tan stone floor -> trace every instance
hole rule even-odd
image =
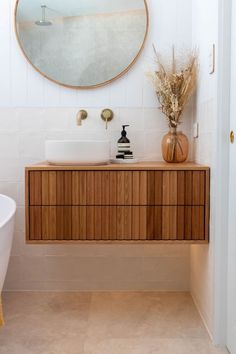
[[[227,353],[227,351],[213,347],[196,309],[189,294],[184,293],[55,293],[4,293],[3,298],[6,326],[0,329],[0,354],[147,354],[220,354]]]

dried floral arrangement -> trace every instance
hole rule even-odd
[[[184,59],[180,64],[175,55],[175,50],[173,47],[171,66],[163,62],[160,55],[153,45],[155,56],[155,62],[158,66],[158,71],[149,71],[147,74],[151,79],[160,104],[160,109],[167,118],[168,122],[170,128],[176,128],[181,122],[181,117],[185,107],[196,88],[197,83],[198,63],[197,52],[191,52],[184,56],[188,59]]]

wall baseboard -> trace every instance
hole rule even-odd
[[[210,330],[208,326],[204,315],[201,310],[197,300],[191,291],[190,290],[190,294],[192,298],[198,312],[208,333],[211,340],[213,343],[213,335]]]

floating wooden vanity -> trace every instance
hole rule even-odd
[[[191,243],[207,243],[209,239],[209,195],[210,173],[208,167],[191,163],[181,164],[152,163],[127,165],[81,166],[54,166],[46,164],[33,165],[26,168],[26,234],[27,242],[39,244],[46,243],[96,242]]]

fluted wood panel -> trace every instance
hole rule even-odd
[[[57,173],[54,171],[50,171],[48,172],[43,172],[42,175],[42,205],[48,206],[49,205],[56,205],[57,203],[57,198],[56,200],[57,192]]]
[[[165,205],[177,205],[178,203],[178,191],[177,187],[178,181],[178,176],[177,171],[164,171],[163,174],[163,199],[162,204]]]
[[[42,207],[30,207],[29,210],[29,218],[30,222],[29,227],[29,232],[30,240],[41,240],[42,236]]]
[[[117,205],[117,193],[119,193],[119,191],[117,189],[117,175],[116,171],[111,171],[113,172],[109,172],[109,177],[110,175],[109,182],[109,187],[108,185],[110,192],[110,196],[109,201],[110,205]]]
[[[43,207],[42,208],[42,239],[45,240],[57,240],[57,207],[53,206],[45,206]]]
[[[205,240],[205,225],[204,216],[205,212],[204,207],[162,206],[139,207],[123,206],[95,206],[79,207],[75,206],[71,207],[30,207],[30,234],[32,240],[78,240],[101,241],[118,240],[122,241],[135,240],[157,241],[164,240],[169,241],[180,240]]]
[[[30,205],[35,205],[33,206],[42,205],[42,172],[30,172],[29,177],[29,184],[30,188],[29,189],[29,193]]]
[[[170,170],[132,171],[128,170],[122,171],[62,171],[41,171],[29,171],[27,178],[29,183],[27,197],[28,240],[41,242],[52,241],[173,241],[207,241],[209,225],[209,170],[195,170],[174,171]]]
[[[185,226],[187,222],[188,221],[184,218],[186,217],[185,212],[186,207],[180,205],[177,209],[177,221],[178,219],[176,231],[177,231],[177,240],[183,240],[187,237],[187,233],[185,229]]]
[[[177,238],[177,206],[172,206],[168,207],[163,207],[162,212],[162,239],[166,240],[170,240],[171,239],[176,240]]]
[[[186,240],[191,240],[192,228],[192,214],[191,207],[185,207],[184,214],[184,223],[185,221],[184,230],[184,235]]]
[[[150,171],[146,172],[142,171],[92,171],[86,172],[54,171],[30,172],[30,205],[59,205],[63,206],[78,205],[118,205],[122,206],[141,205],[205,205],[206,201],[206,171]]]
[[[60,240],[71,240],[72,230],[72,208],[67,206],[61,206],[56,208],[56,231],[57,239]]]

